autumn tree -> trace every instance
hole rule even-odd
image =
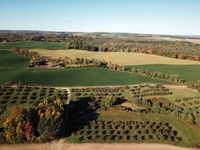
[[[57,97],[54,97],[47,100],[45,100],[34,106],[33,109],[37,112],[39,119],[37,130],[40,136],[37,138],[38,142],[44,142],[53,140],[59,138],[61,135],[62,126],[63,122],[64,107],[64,103]]]
[[[29,122],[29,117],[26,108],[20,107],[14,107],[10,116],[8,117],[4,123],[4,129],[6,137],[7,142],[10,143],[23,143],[29,141],[31,136],[26,136],[27,132],[26,127],[27,122]],[[33,127],[30,132],[30,135],[32,135],[34,134]],[[32,137],[34,137],[33,135]]]
[[[24,126],[24,130],[26,138],[28,141],[33,141],[35,138],[33,125],[32,125],[31,121],[27,121]]]

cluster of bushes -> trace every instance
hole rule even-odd
[[[170,102],[169,101],[164,103],[158,99],[154,101],[152,99],[148,99],[138,98],[137,97],[136,102],[137,105],[145,107],[144,109],[138,109],[134,110],[135,112],[142,113],[153,113],[160,114],[171,115],[175,117],[184,119],[185,120],[195,124],[195,120],[199,118],[200,115],[198,111],[196,111],[185,109]]]
[[[82,100],[84,100],[86,103],[86,108],[97,110],[96,109],[106,110],[112,107],[115,108],[116,108],[116,105],[121,103],[124,101],[125,101],[123,96],[121,92],[122,88],[120,87],[112,87],[114,88],[108,87],[96,87],[92,88],[72,88],[72,94],[73,100],[77,101]]]
[[[72,136],[78,136],[80,142],[85,141],[135,141],[156,140],[161,141],[159,140],[163,141],[165,140],[178,142],[182,140],[182,138],[178,136],[178,131],[174,130],[173,130],[172,126],[169,125],[169,123],[159,122],[153,122],[125,121],[91,121],[88,125],[84,126],[83,129],[79,130],[74,133],[72,133]]]
[[[170,89],[165,88],[162,84],[158,84],[152,85],[144,84],[146,85],[141,85],[132,87],[129,89],[131,92],[134,98],[141,97],[151,96],[160,95],[169,95],[174,94],[168,90]]]
[[[198,110],[200,106],[200,96],[195,96],[197,97],[187,97],[180,99],[179,99],[174,100],[182,106],[182,107],[195,110]]]
[[[88,97],[92,97],[96,99],[94,100],[99,100],[104,98],[108,96],[121,97],[122,97],[121,90],[123,90],[119,87],[110,88],[108,87],[95,87],[97,88],[93,87],[95,88],[72,88],[73,99],[75,100],[81,98]]]
[[[77,68],[94,67],[98,67],[111,69],[115,70],[124,71],[124,67],[120,65],[111,63],[112,62],[107,62],[103,60],[92,59],[84,58],[77,58],[73,59],[69,57],[68,58],[66,55],[65,60],[61,59],[52,59],[51,61],[53,66],[57,66],[69,68]]]
[[[29,109],[27,109],[23,107],[14,107],[11,114],[6,120],[3,125],[4,125],[4,131],[1,135],[3,139],[5,139],[7,143],[15,143],[36,142],[45,142],[57,139],[61,137],[64,131],[63,129],[63,125],[64,121],[63,122],[64,108],[64,104],[59,98],[53,97],[48,99],[34,105]]]
[[[193,119],[193,122],[197,125],[199,126],[200,124],[200,118],[199,120],[200,116],[200,97],[198,96],[194,97],[186,97],[181,99],[177,99],[175,100],[177,104],[178,103],[181,107],[183,107],[185,111],[192,112],[192,114],[190,115]]]

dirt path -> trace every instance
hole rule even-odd
[[[187,89],[188,87],[187,86],[173,85],[163,85],[167,88],[176,89]]]
[[[182,86],[170,85],[169,85],[163,85],[167,88],[176,89],[191,89],[186,86]],[[198,90],[192,89],[190,90],[193,90],[194,92],[198,92]]]
[[[64,143],[63,139],[58,142],[54,142],[42,144],[27,144],[9,145],[0,145],[0,150],[9,150],[13,149],[18,150],[194,150],[194,148],[190,148],[174,146],[165,144],[146,144],[148,143],[140,144],[104,144],[94,143],[76,144],[72,144]]]

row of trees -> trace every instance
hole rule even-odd
[[[131,68],[126,68],[123,66],[116,64],[110,63],[112,62],[107,62],[103,60],[92,59],[82,58],[77,58],[73,59],[67,56],[66,55],[65,60],[59,59],[54,59],[52,64],[54,64],[53,66],[71,67],[98,67],[107,68],[109,69],[122,71],[136,73],[140,74],[154,78],[162,79],[167,80],[173,81],[181,83],[184,83],[185,81],[184,79],[177,74],[168,74],[166,73],[164,74],[160,72],[155,71],[153,72],[149,72],[146,70],[141,69],[143,68],[136,69],[134,66],[131,71]]]
[[[148,70],[144,70],[141,68],[135,69],[137,68],[133,67],[132,70],[129,68],[128,69],[126,68],[127,71],[132,71],[133,73],[137,73],[140,74],[154,78],[162,79],[167,80],[168,80],[180,83],[185,83],[185,80],[177,74],[172,74],[162,73],[157,71],[151,72],[146,71]]]
[[[29,66],[29,67],[33,67],[46,64],[46,60],[36,52],[34,52],[30,51],[26,48],[15,47],[12,49],[15,54],[20,55],[21,55],[31,58],[31,60]]]
[[[4,129],[6,141],[9,143],[14,143],[35,142],[45,142],[53,140],[58,138],[61,137],[61,131],[63,131],[62,127],[63,123],[64,108],[64,104],[59,98],[53,97],[51,99],[45,100],[44,101],[34,105],[32,108],[28,109],[21,107],[14,107],[11,114],[6,120],[4,123]]]
[[[91,51],[108,52],[134,52],[152,54],[169,57],[180,59],[188,59],[193,60],[200,61],[200,48],[199,44],[194,44],[189,42],[183,41],[175,41],[159,40],[151,39],[144,37],[139,37],[135,38],[135,37],[124,38],[114,37],[98,36],[92,37],[94,36],[77,36],[69,35],[67,39],[67,45],[69,49],[78,49]]]
[[[140,69],[142,68],[136,69],[135,67],[131,69],[132,68],[126,68],[123,66],[116,64],[111,63],[113,62],[107,62],[103,60],[92,59],[84,58],[77,58],[73,59],[67,56],[66,55],[65,59],[60,58],[58,59],[54,59],[48,58],[48,60],[45,58],[41,56],[36,52],[32,52],[25,48],[23,48],[15,47],[14,49],[13,47],[13,52],[18,55],[22,55],[28,57],[32,59],[30,62],[29,67],[33,67],[41,65],[45,65],[47,61],[51,62],[51,66],[54,67],[63,67],[67,68],[76,67],[97,67],[106,68],[114,70],[130,72],[136,73],[144,75],[151,77],[156,78],[167,80],[175,81],[176,82],[183,83],[186,81],[177,74],[168,74],[166,73],[164,74],[160,72],[155,71],[153,72],[149,72],[146,70]]]
[[[91,59],[83,58],[79,58],[71,59],[71,58],[66,56],[65,58],[66,66],[66,67],[70,67],[70,65],[79,65],[81,67],[98,67],[111,69],[115,70],[124,71],[124,67],[120,65],[116,64],[114,64],[111,62],[107,62],[103,60]]]

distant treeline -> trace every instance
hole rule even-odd
[[[66,40],[66,36],[68,35],[64,34],[59,34],[43,33],[25,33],[21,32],[23,33],[0,33],[0,42],[4,42],[4,41],[8,42],[23,41],[35,41],[52,42],[65,42]]]
[[[160,40],[156,40],[151,38],[143,37],[135,37],[123,38],[117,37],[95,36],[85,36],[70,35],[67,39],[67,45],[69,49],[76,49],[100,52],[133,52],[151,54],[163,56],[180,59],[187,59],[191,60],[200,61],[200,44],[194,44],[189,42],[183,41],[174,41]]]

